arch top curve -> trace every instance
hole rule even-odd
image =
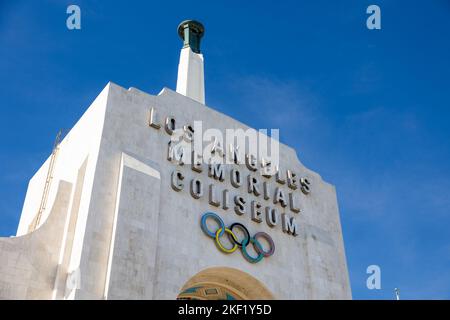
[[[240,270],[235,268],[227,267],[210,267],[199,272],[190,278],[183,286],[178,294],[177,299],[185,300],[271,300],[275,299],[273,295],[262,282],[246,272]]]

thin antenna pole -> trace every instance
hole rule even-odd
[[[396,288],[394,289],[396,300],[400,300],[400,292],[399,288]]]

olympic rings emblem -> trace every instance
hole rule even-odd
[[[260,261],[265,257],[268,257],[274,254],[275,250],[275,245],[271,237],[266,232],[258,232],[252,238],[247,228],[242,223],[233,223],[227,228],[225,225],[223,220],[216,214],[212,212],[206,212],[201,219],[201,228],[206,235],[215,240],[217,246],[223,253],[232,253],[240,248],[245,259],[251,263],[256,263]],[[206,223],[208,218],[215,220],[220,227],[214,232],[208,229],[208,227]],[[220,239],[226,233],[228,237],[233,245],[230,249],[223,245]],[[240,241],[233,232],[234,229],[240,229],[246,236]],[[247,245],[252,244],[257,254],[256,258],[252,256],[247,252]],[[268,242],[270,249],[266,251],[258,240],[262,238]]]

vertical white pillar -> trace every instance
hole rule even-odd
[[[204,33],[204,27],[200,22],[193,20],[187,20],[180,23],[178,27],[178,33],[183,42],[183,47],[181,50],[178,71],[177,86],[176,91],[205,105],[204,71],[204,63],[203,56],[200,51],[200,41]]]
[[[180,58],[178,69],[178,74],[176,91],[205,105],[204,69],[204,62],[202,54],[193,52],[190,47],[185,47],[181,49]]]

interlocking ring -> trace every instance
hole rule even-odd
[[[233,223],[229,228],[232,232],[234,228],[237,227],[243,231],[246,235],[246,237],[240,242],[237,241],[237,238],[233,232],[232,234],[234,235],[229,238],[231,238],[230,240],[240,247],[247,246],[250,240],[250,235],[248,230],[245,226],[240,223]],[[245,243],[244,241],[245,239]]]
[[[216,214],[212,212],[207,212],[202,216],[201,221],[201,227],[204,232],[213,239],[216,238],[216,232],[212,232],[208,230],[208,228],[206,224],[206,220],[210,217],[214,219],[219,225],[220,226],[218,230],[221,230],[219,236],[220,237],[224,234],[225,230],[225,225],[222,219]]]
[[[246,248],[246,246],[241,247],[242,253],[245,259],[251,263],[256,263],[260,261],[261,261],[264,256],[264,254],[260,252],[258,252],[258,256],[255,258],[250,256],[247,251]],[[250,237],[250,243],[252,243],[254,247],[257,252],[259,250],[255,248],[257,248],[261,246],[253,236],[251,239]]]
[[[201,219],[201,228],[206,235],[214,239],[217,246],[223,253],[232,253],[240,248],[245,259],[251,263],[256,263],[260,261],[265,257],[268,257],[274,254],[275,250],[275,245],[271,237],[266,232],[258,232],[252,238],[247,228],[242,223],[233,223],[229,228],[225,227],[223,220],[216,214],[212,212],[206,212]],[[209,217],[215,220],[220,227],[214,232],[208,229],[206,222]],[[226,233],[233,245],[231,248],[227,248],[221,243],[220,238]],[[245,236],[240,242],[237,237],[232,231],[237,228],[244,232]],[[248,244],[252,244],[258,256],[253,257],[248,253],[247,248]],[[268,242],[270,249],[266,251],[258,240],[258,238],[263,238]]]
[[[220,233],[224,230],[221,228],[217,230],[216,233],[215,237],[216,243],[220,249],[226,253],[231,253],[235,251],[238,247],[238,246],[235,242],[232,248],[230,249],[225,248],[220,241]],[[235,236],[229,228],[225,228],[225,232],[235,241],[237,240]]]
[[[271,237],[266,233],[262,232],[258,232],[252,237],[256,240],[255,242],[256,246],[255,247],[256,251],[262,254],[263,254],[264,257],[268,257],[274,254],[275,250],[275,245]],[[262,247],[260,242],[258,241],[257,240],[258,237],[261,237],[265,239],[269,243],[270,249],[269,251],[264,251],[264,249]]]

